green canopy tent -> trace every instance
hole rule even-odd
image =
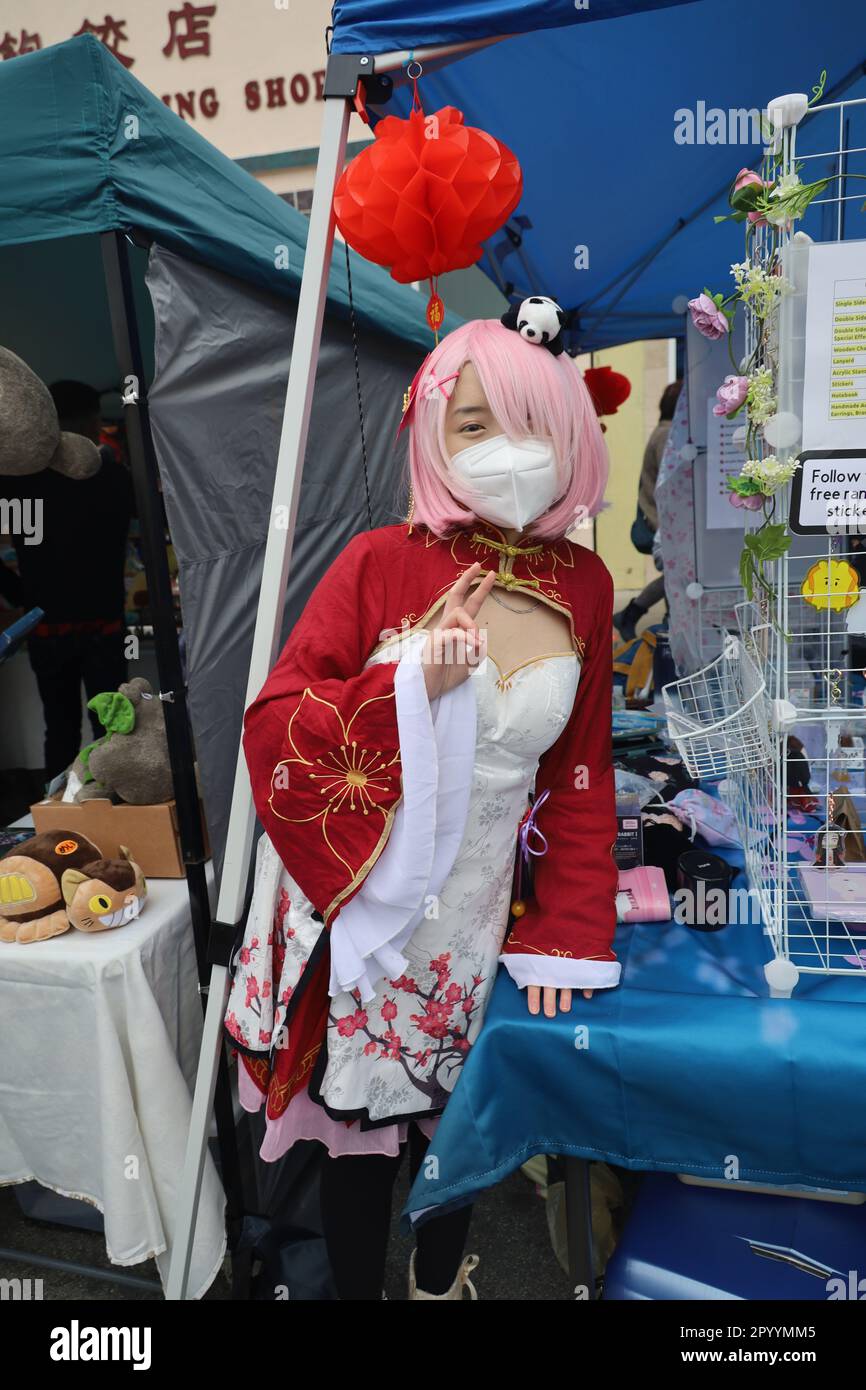
[[[214,430],[203,428],[201,400],[182,400],[176,380],[203,322],[219,335],[209,311],[217,287],[232,302],[236,336],[266,305],[280,329],[280,369],[284,386],[308,229],[308,220],[217,150],[133,77],[91,34],[0,64],[0,159],[5,172],[0,200],[0,343],[19,353],[44,380],[73,375],[116,394],[128,372],[140,378],[138,402],[125,402],[127,429],[138,416],[150,452],[145,388],[153,381],[150,413],[167,509],[180,567],[193,713],[213,841],[219,851],[230,787],[209,763],[208,732],[196,710],[198,662],[209,658],[199,629],[200,603],[195,579],[209,555],[213,529],[226,524],[207,478],[220,477]],[[373,400],[386,382],[394,414],[429,336],[419,295],[351,253],[353,304],[362,351],[363,386]],[[322,311],[335,349],[328,367],[344,401],[342,414],[353,437],[329,452],[325,430],[323,468],[345,478],[328,515],[335,532],[332,544],[320,533],[315,546],[320,569],[364,519],[355,388],[347,320],[350,300],[344,247],[335,254]],[[388,420],[368,425],[369,477],[380,512],[389,510],[395,489]],[[262,396],[242,395],[234,403],[278,429],[277,406],[261,378]],[[254,460],[242,459],[245,487],[269,498],[274,458],[263,458],[261,480]],[[181,317],[171,287],[181,274],[195,284],[204,301]],[[262,531],[233,512],[234,544],[262,540]],[[209,344],[213,375],[227,390],[221,355],[227,345],[216,337]],[[238,677],[232,717],[239,722],[247,663]],[[171,725],[185,725],[181,694],[167,711]],[[195,427],[208,442],[208,459],[196,455]],[[142,492],[156,480],[152,470],[136,479]],[[178,669],[169,681],[161,670],[163,689],[179,688]],[[175,436],[185,427],[182,457]],[[308,564],[305,586],[315,577],[315,566]],[[321,418],[332,415],[333,402],[325,402]],[[151,593],[159,593],[157,576],[151,575]],[[210,369],[203,354],[199,374]],[[322,489],[313,475],[309,491]]]
[[[283,404],[291,356],[310,349],[295,328],[308,228],[307,220],[200,136],[131,75],[91,34],[0,64],[0,343],[22,356],[43,379],[78,377],[115,396],[124,417],[136,494],[199,967],[204,982],[212,932],[194,766],[197,760],[212,842],[219,858],[228,818],[243,708],[248,701],[253,631],[273,503]],[[323,569],[356,530],[393,519],[399,488],[392,444],[404,390],[430,340],[421,296],[340,247],[322,284],[316,314],[323,337],[305,483],[285,496],[295,546],[291,577],[287,558],[277,578],[286,596],[284,631]],[[163,536],[163,499],[178,560],[187,658],[187,682],[181,668]],[[362,460],[355,396],[359,384],[369,411]],[[226,1091],[219,1130],[232,1127]],[[355,349],[360,345],[360,382],[356,382]]]
[[[233,276],[274,295],[296,300],[301,285],[308,221],[204,139],[136,79],[89,33],[0,65],[0,151],[4,172],[0,196],[0,248],[131,229],[177,254]],[[358,256],[351,257],[355,309],[360,321],[379,328],[385,309],[389,333],[426,351],[430,336],[415,294]],[[349,301],[345,262],[336,257],[327,286],[328,312],[346,313]],[[14,277],[17,261],[3,257],[3,328],[8,330],[7,314],[20,304]]]

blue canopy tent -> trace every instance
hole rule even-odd
[[[671,5],[594,3],[579,11],[570,0],[547,3],[407,3],[397,0],[336,0],[333,52],[363,53],[459,42],[490,35],[518,35],[425,71],[418,88],[426,111],[451,103],[464,111],[467,122],[490,130],[516,152],[524,171],[524,197],[506,229],[488,243],[481,266],[509,297],[517,301],[532,293],[549,294],[577,313],[571,346],[587,351],[642,338],[683,335],[682,299],[698,293],[707,282],[728,292],[730,263],[742,259],[743,230],[734,222],[714,227],[712,216],[728,212],[727,192],[738,169],[758,163],[762,148],[758,123],[744,117],[784,91],[809,91],[827,69],[826,100],[866,93],[866,42],[853,50],[849,0],[790,0],[783,13],[742,0],[688,0]],[[807,152],[823,134],[805,124],[797,148]],[[802,226],[808,232],[823,214],[816,207]],[[866,170],[862,155],[849,159],[848,170]],[[807,176],[836,172],[829,159]],[[408,108],[409,94],[397,92],[393,107]],[[713,124],[713,110],[725,113],[725,122]],[[847,234],[861,234],[852,215]],[[850,138],[848,147],[863,146],[866,140]]]
[[[742,231],[732,223],[713,229],[712,213],[726,211],[726,193],[738,169],[761,158],[760,136],[734,148],[707,140],[708,108],[723,108],[726,120],[739,120],[738,108],[759,108],[781,91],[808,88],[826,66],[830,89],[863,79],[863,63],[851,50],[848,0],[792,0],[781,15],[738,0],[411,0],[335,0],[321,142],[295,343],[287,395],[274,501],[296,500],[303,465],[321,318],[322,295],[334,234],[331,198],[343,165],[349,115],[360,89],[373,113],[382,109],[413,60],[424,68],[421,92],[426,110],[450,102],[464,111],[467,120],[493,131],[515,150],[524,168],[524,197],[503,236],[488,243],[483,267],[513,301],[539,291],[578,311],[572,346],[584,348],[682,332],[684,301],[709,281],[723,289],[731,262],[741,259]],[[229,976],[221,965],[214,970],[178,1219],[178,1237],[168,1297],[184,1297],[190,1232],[194,1224],[203,1142]],[[250,680],[250,690],[259,688],[272,664],[293,535],[270,530]],[[220,922],[238,922],[254,817],[245,769],[239,764],[218,913]],[[676,141],[678,111],[692,112],[692,140]],[[406,108],[408,94],[398,90],[387,110]]]

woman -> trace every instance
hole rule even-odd
[[[442,340],[415,377],[406,414],[413,503],[409,521],[356,536],[322,578],[246,720],[244,744],[258,814],[266,832],[260,841],[256,889],[225,1024],[243,1059],[241,1099],[250,1110],[267,1101],[263,1158],[275,1160],[299,1137],[325,1144],[321,1192],[325,1234],[339,1298],[381,1298],[393,1179],[407,1144],[413,1177],[479,1030],[499,960],[526,995],[529,1013],[569,1011],[573,992],[616,986],[620,968],[611,947],[615,923],[615,798],[610,746],[612,579],[597,556],[563,538],[578,519],[600,508],[608,462],[596,415],[576,366],[556,342],[541,344],[502,322],[474,320]],[[463,1208],[424,1223],[410,1269],[410,1298],[462,1298],[477,1257],[462,1258],[471,1209]],[[537,852],[532,896],[518,904],[507,941],[517,836],[534,792],[530,842]]]

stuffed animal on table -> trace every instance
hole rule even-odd
[[[126,849],[121,846],[122,860],[105,860],[96,845],[76,831],[58,830],[37,834],[0,859],[0,941],[24,944],[50,939],[74,927],[91,933],[125,924],[139,914],[146,895],[146,880]]]
[[[29,475],[49,468],[75,479],[84,479],[96,473],[101,465],[99,450],[91,440],[81,435],[61,430],[54,402],[46,386],[19,357],[7,349],[0,347],[0,475]]]
[[[147,805],[170,801],[173,795],[173,785],[162,704],[145,678],[137,677],[119,687],[118,691],[99,694],[88,702],[88,707],[96,712],[106,731],[102,738],[82,749],[72,767],[73,781],[80,783],[71,799],[80,802],[97,798],[114,800],[136,805]]]
[[[98,859],[85,865],[83,869],[67,869],[62,876],[61,887],[70,924],[82,932],[97,932],[123,925],[137,917],[142,909],[147,891],[146,881],[142,871],[132,858],[128,849],[120,845],[121,859]]]

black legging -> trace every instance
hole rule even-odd
[[[414,1181],[430,1142],[416,1124],[409,1123],[408,1144],[401,1145],[397,1155],[365,1154],[323,1158],[320,1185],[323,1230],[338,1296],[342,1300],[381,1300],[391,1216],[392,1191],[407,1145],[409,1149],[410,1175]],[[415,1274],[418,1288],[437,1295],[446,1292],[454,1281],[461,1262],[472,1213],[471,1204],[447,1214],[430,1219],[418,1228]]]

